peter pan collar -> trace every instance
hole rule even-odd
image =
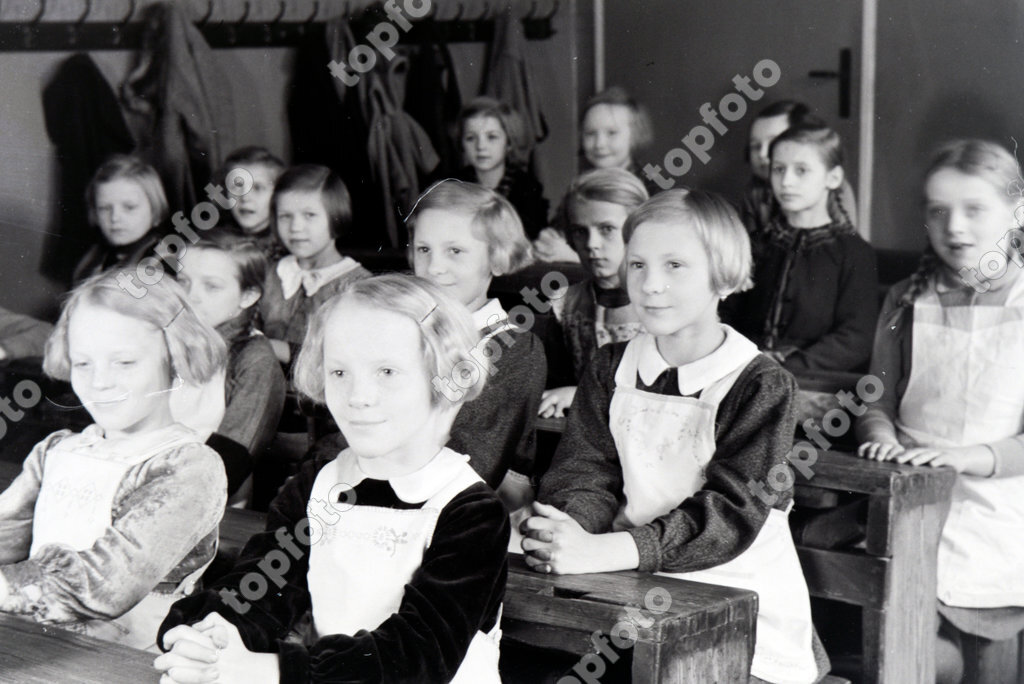
[[[509,316],[502,307],[498,299],[490,299],[481,307],[472,313],[472,318],[475,329],[487,332],[491,331],[494,327],[505,324]]]
[[[302,286],[307,297],[313,296],[320,288],[358,266],[358,262],[348,257],[342,257],[341,261],[318,269],[303,269],[298,263],[297,258],[293,255],[287,255],[277,263],[276,270],[282,285],[282,289],[285,299],[289,299],[297,293]]]
[[[729,326],[722,323],[725,339],[720,346],[707,356],[677,368],[677,379],[680,396],[692,396],[731,373],[741,366],[745,366],[758,352],[755,344]],[[654,335],[644,334],[635,338],[640,346],[637,368],[640,378],[645,385],[651,386],[663,372],[672,368],[664,359],[656,347],[656,339]]]
[[[458,453],[447,447],[443,447],[429,462],[416,471],[389,479],[388,482],[394,492],[403,502],[413,504],[427,501],[462,472],[469,460],[469,456]],[[359,466],[357,459],[350,449],[346,449],[338,455],[340,480],[353,488],[368,477]]]

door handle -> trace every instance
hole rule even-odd
[[[839,53],[839,71],[823,70],[813,70],[808,72],[808,76],[812,78],[838,79],[839,93],[839,117],[845,119],[850,118],[851,106],[852,62],[852,52],[850,48],[842,48]]]

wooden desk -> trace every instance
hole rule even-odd
[[[609,635],[618,621],[627,620],[627,607],[639,608],[643,621],[653,620],[649,627],[638,630],[638,640],[634,647],[633,680],[636,684],[699,681],[746,682],[753,653],[757,600],[755,592],[630,572],[561,576],[541,575],[529,569],[520,555],[509,555],[510,568],[502,625],[505,638],[530,646],[558,650],[582,656],[596,651],[590,636],[596,631]],[[264,529],[264,514],[237,509],[228,509],[221,524],[220,559],[236,557],[248,537]],[[652,588],[666,589],[671,599],[666,610],[658,615],[645,607],[644,599]]]
[[[633,648],[632,681],[636,684],[699,682],[746,682],[753,654],[757,601],[755,592],[633,572],[624,572],[561,576],[541,575],[529,569],[521,556],[509,555],[510,569],[504,605],[503,638],[534,647],[560,650],[582,656],[597,652],[591,638],[595,631],[609,636],[617,622],[629,620],[627,608],[638,608],[644,620],[654,620],[647,629],[638,629],[638,639]],[[671,598],[665,613],[657,614],[645,608],[645,598],[652,589],[666,590]]]
[[[938,542],[949,504],[955,473],[949,468],[916,467],[870,461],[845,453],[820,452],[818,461],[811,468],[813,475],[809,480],[797,474],[797,489],[860,493],[866,496],[868,513],[865,549],[822,549],[796,547],[811,595],[861,606],[863,613],[863,681],[867,684],[930,684],[935,681],[936,575]]]
[[[152,666],[155,654],[77,634],[55,627],[42,625],[30,620],[0,613],[0,681],[22,684],[50,684],[72,682],[79,684],[141,684],[159,681],[160,675]]]

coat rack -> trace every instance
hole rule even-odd
[[[44,21],[47,10],[47,0],[39,0],[38,12],[28,21],[0,22],[0,52],[136,49],[140,46],[143,24],[133,20],[136,13],[137,0],[130,0],[128,10],[119,21],[88,21],[92,8],[92,0],[85,0],[83,13],[73,21]],[[213,0],[207,0],[206,14],[194,22],[211,48],[296,47],[312,37],[322,37],[327,18],[320,18],[320,2],[314,1],[309,16],[300,20],[282,20],[287,8],[285,0],[280,0],[278,15],[269,21],[249,21],[251,1],[245,0],[242,15],[235,20],[209,21],[213,11]],[[464,19],[465,7],[460,1],[452,18],[438,18],[436,2],[427,16],[413,21],[411,30],[401,33],[400,43],[420,43],[430,39],[447,42],[488,42],[494,36],[494,19],[488,2],[483,4],[483,10],[478,17]],[[555,34],[550,22],[560,7],[558,0],[553,0],[550,11],[544,15],[538,14],[538,3],[533,1],[529,12],[522,20],[525,35],[528,40],[546,40]],[[351,27],[356,38],[367,35],[380,20],[362,15],[351,20]],[[352,17],[346,1],[343,16]]]

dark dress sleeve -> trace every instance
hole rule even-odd
[[[622,472],[613,438],[609,426],[609,410],[615,370],[621,359],[627,343],[613,343],[597,349],[583,373],[563,434],[548,470],[541,479],[537,500],[556,507],[571,515],[590,533],[608,532],[622,500]]]

